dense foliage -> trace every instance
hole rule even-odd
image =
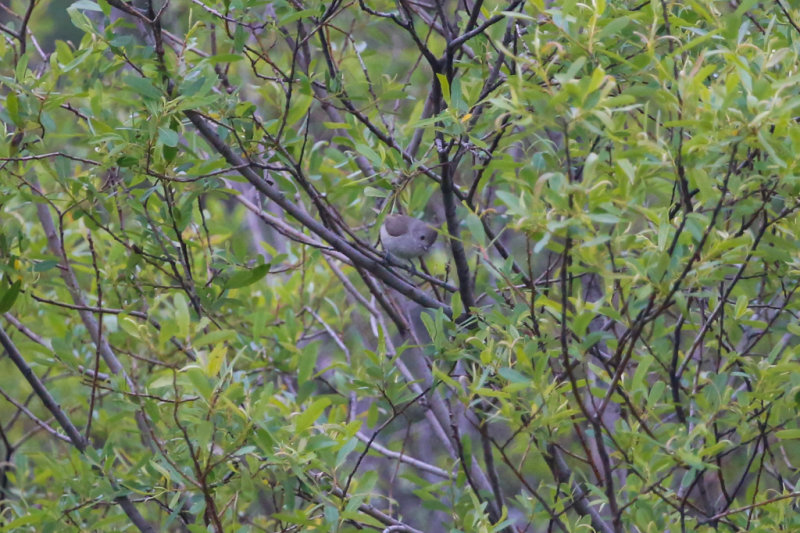
[[[0,367],[0,519],[6,531],[549,531],[796,531],[800,451],[798,346],[800,262],[800,123],[800,10],[787,0],[758,1],[319,0],[80,0],[67,9],[59,2],[12,0],[0,12],[0,248]],[[422,218],[439,227],[438,245],[414,267],[384,257],[376,243],[383,218],[394,211]]]

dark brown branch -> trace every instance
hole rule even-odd
[[[187,117],[211,146],[231,164],[239,168],[240,174],[244,177],[262,193],[273,201],[298,221],[327,242],[334,248],[345,255],[355,264],[367,270],[373,275],[408,298],[428,308],[443,308],[447,314],[451,314],[450,307],[433,298],[427,293],[418,289],[393,273],[378,261],[367,256],[339,235],[314,219],[298,206],[286,198],[285,194],[274,185],[268,183],[247,166],[245,160],[237,154],[221,139],[200,114],[194,111],[184,111]]]
[[[72,423],[46,388],[29,366],[1,325],[0,327],[0,341],[9,357],[28,382],[47,409],[52,414],[69,438],[70,442],[83,454],[87,447],[87,443],[81,435],[79,431]],[[155,533],[156,529],[146,521],[126,495],[119,495],[114,498],[135,526],[143,533]],[[114,480],[108,479],[117,491],[118,489]]]

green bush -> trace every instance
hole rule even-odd
[[[385,0],[79,1],[71,5],[15,0],[0,15],[0,116],[5,142],[0,147],[0,338],[7,356],[0,361],[0,519],[6,531],[277,531],[536,532],[797,531],[800,377],[798,370],[800,234],[798,164],[800,149],[800,9],[783,0],[773,2]],[[387,259],[377,242],[383,218],[394,211],[421,218],[438,228],[437,246],[420,262]]]

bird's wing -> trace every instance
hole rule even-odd
[[[387,216],[384,222],[384,227],[388,235],[395,237],[402,235],[408,231],[408,225],[405,220],[400,217],[392,215]]]

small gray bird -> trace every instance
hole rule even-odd
[[[393,214],[385,217],[384,222],[380,229],[380,239],[384,249],[389,255],[404,259],[410,259],[422,256],[427,253],[437,238],[437,231],[434,226],[412,217],[398,214]]]

